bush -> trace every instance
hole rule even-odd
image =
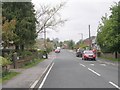
[[[1,56],[0,57],[0,65],[2,68],[2,76],[4,76],[8,74],[9,70],[8,65],[11,64],[11,61]]]
[[[1,56],[0,57],[0,66],[6,66],[12,63],[11,62],[11,61]]]
[[[20,51],[19,54],[21,57],[31,56],[32,54],[32,52],[28,51]]]
[[[47,53],[50,53],[52,50],[52,48],[48,48],[46,49]]]

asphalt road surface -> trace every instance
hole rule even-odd
[[[118,88],[120,89],[118,85],[118,66],[114,65],[107,64],[105,63],[99,62],[99,59],[96,60],[98,61],[85,61],[78,57],[76,57],[75,52],[68,50],[61,50],[61,53],[55,53],[55,57],[54,62],[46,75],[39,87],[40,88]]]

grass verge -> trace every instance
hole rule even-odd
[[[21,73],[15,72],[8,72],[4,77],[0,78],[0,83],[4,83],[4,82],[9,80],[16,76],[17,75]]]
[[[112,61],[115,62],[120,62],[120,61],[119,57],[118,59],[105,57],[99,57],[99,58]]]
[[[27,69],[27,68],[31,68],[32,67],[45,60],[46,59],[34,59],[33,61],[25,64],[22,68]]]

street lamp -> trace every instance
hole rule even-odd
[[[83,43],[83,33],[77,33],[81,35],[81,39]]]

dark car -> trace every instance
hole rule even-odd
[[[48,57],[47,51],[43,51],[43,55],[42,58],[47,59]]]
[[[86,50],[83,52],[82,59],[83,60],[96,60],[96,56],[94,52],[91,50]]]
[[[83,50],[79,49],[77,49],[76,53],[76,57],[82,57]]]

